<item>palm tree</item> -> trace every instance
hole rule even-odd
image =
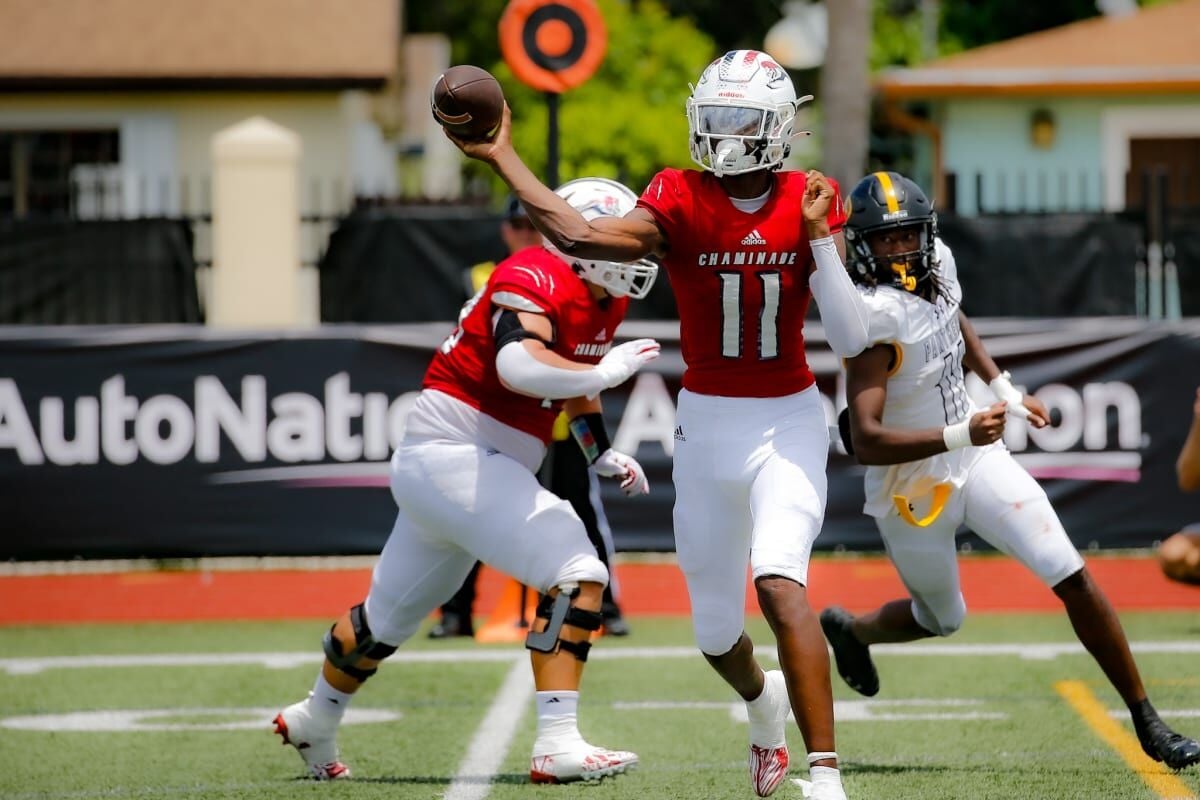
[[[823,115],[823,151],[822,170],[843,184],[847,192],[866,171],[871,101],[868,64],[871,35],[871,0],[829,0],[826,4],[828,16],[828,42],[824,64],[821,71],[819,101]]]

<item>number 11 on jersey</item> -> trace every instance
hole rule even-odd
[[[745,294],[743,285],[746,275],[740,272],[715,272],[721,283],[722,340],[721,347],[722,356],[729,358],[742,358],[743,327],[743,314],[756,311],[744,308]],[[758,310],[758,321],[757,359],[764,360],[776,358],[779,354],[779,339],[777,326],[781,289],[781,273],[777,271],[760,271],[753,274],[760,281],[762,302]]]

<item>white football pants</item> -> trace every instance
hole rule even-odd
[[[952,493],[938,519],[924,529],[908,524],[894,511],[876,520],[889,555],[913,600],[913,613],[919,625],[936,634],[946,636],[959,629],[967,609],[960,588],[954,532],[963,523],[998,550],[1012,556],[1038,576],[1048,586],[1053,587],[1083,567],[1082,558],[1069,539],[1043,489],[1005,448],[991,448],[972,466],[963,486]]]
[[[477,559],[542,592],[567,582],[607,582],[607,573],[572,506],[542,487],[530,471],[510,457],[484,446],[442,440],[404,441],[391,459],[391,490],[399,508],[395,525],[375,568],[366,604],[367,621],[376,640],[399,646],[414,634],[423,619],[457,590]]]
[[[703,653],[717,655],[730,651],[743,632],[747,563],[754,578],[770,575],[786,577],[806,586],[811,549],[823,523],[827,486],[825,470],[829,443],[827,423],[816,386],[796,394],[772,398],[736,398],[702,395],[683,390],[679,393],[673,475],[676,492],[674,527],[679,564],[687,579],[696,641]]]

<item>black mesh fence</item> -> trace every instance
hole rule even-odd
[[[191,227],[187,221],[152,218],[124,220],[85,221],[62,219],[0,220],[0,324],[80,324],[195,323],[203,320],[198,296]]]

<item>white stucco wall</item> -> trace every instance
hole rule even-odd
[[[299,134],[304,147],[300,167],[300,203],[303,212],[331,212],[344,207],[356,189],[373,193],[392,193],[396,187],[395,162],[370,119],[370,106],[366,92],[270,92],[76,93],[33,95],[0,95],[0,127],[12,130],[31,129],[115,128],[119,130],[126,214],[201,211],[208,201],[201,188],[211,179],[211,138],[217,132],[252,116],[262,116]],[[160,188],[165,180],[170,188],[164,205]],[[192,198],[180,197],[185,186]]]
[[[1200,97],[1186,96],[1063,98],[957,99],[941,103],[936,113],[943,133],[945,170],[958,174],[958,211],[973,215],[980,199],[986,211],[1040,210],[1121,208],[1124,200],[1124,173],[1128,166],[1128,140],[1131,136],[1187,135],[1200,137],[1200,111],[1195,110]],[[1034,110],[1048,108],[1057,120],[1054,146],[1044,150],[1033,147],[1029,125]],[[976,174],[983,175],[982,197],[976,197]]]

